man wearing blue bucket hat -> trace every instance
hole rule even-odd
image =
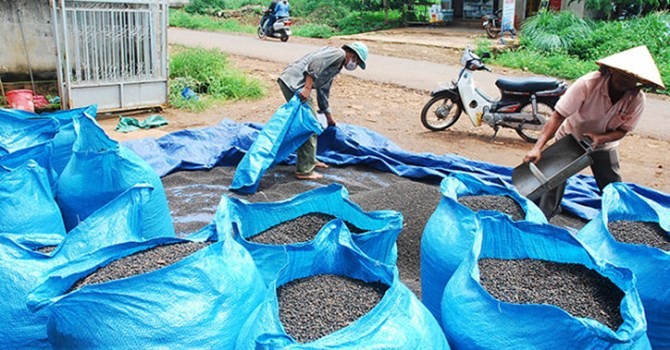
[[[368,49],[366,45],[360,42],[354,42],[340,47],[324,47],[308,54],[287,66],[278,79],[279,86],[287,102],[297,93],[302,102],[307,102],[316,118],[317,112],[314,106],[311,93],[312,89],[316,90],[319,111],[325,115],[328,125],[336,126],[329,103],[330,88],[335,77],[343,68],[352,71],[358,67],[365,70],[368,53]],[[316,135],[312,135],[297,151],[296,178],[301,179],[318,179],[324,176],[314,170],[318,167],[327,168],[326,164],[317,161],[316,157],[317,141]]]

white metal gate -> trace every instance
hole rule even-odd
[[[168,100],[167,32],[168,24],[168,0],[51,0],[52,17],[58,57],[58,79],[63,108],[74,108],[97,104],[99,111],[114,111],[163,106]]]

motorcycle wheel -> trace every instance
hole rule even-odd
[[[289,37],[289,36],[284,34],[284,36],[283,34],[280,39],[283,43],[284,42],[288,41]]]
[[[462,110],[459,103],[453,100],[452,96],[442,95],[432,97],[422,109],[421,116],[421,121],[424,127],[432,131],[438,131],[445,130],[451,126],[457,121],[461,114]]]
[[[257,31],[257,34],[259,38],[259,39],[263,39],[267,36],[266,35],[264,31],[260,25]]]
[[[525,141],[531,143],[535,143],[541,134],[542,130],[520,129],[515,129],[516,133]],[[550,118],[554,110],[551,106],[543,102],[537,102],[537,114],[541,115],[547,120]],[[532,103],[527,103],[520,108],[520,113],[532,113]],[[539,119],[536,123],[540,123]],[[543,122],[542,127],[545,126]]]
[[[500,32],[500,31],[495,29],[492,25],[490,25],[485,28],[486,30],[486,32],[489,38],[493,39],[497,38]]]

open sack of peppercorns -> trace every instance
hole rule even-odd
[[[211,348],[232,349],[244,322],[261,302],[265,292],[265,285],[249,253],[233,239],[216,240],[218,236],[212,224],[194,235],[191,239],[159,238],[144,242],[133,242],[111,246],[81,258],[50,272],[47,280],[28,295],[28,307],[35,312],[44,312],[48,317],[49,344],[54,348],[69,349],[89,347],[101,349],[158,348],[183,348],[194,349]]]
[[[476,213],[480,211],[498,212],[508,215],[515,221],[522,220],[541,223],[547,223],[546,218],[542,212],[533,202],[522,196],[513,188],[508,186],[485,181],[465,173],[452,173],[440,183],[441,201],[426,224],[423,234],[421,245],[421,267],[422,301],[440,321],[440,305],[444,287],[460,262],[464,258],[474,242],[474,232],[477,228]]]
[[[26,305],[26,296],[47,277],[50,271],[69,264],[73,261],[119,243],[147,241],[143,227],[140,213],[145,209],[147,194],[153,189],[148,185],[138,185],[129,189],[89,216],[73,229],[65,236],[55,233],[42,232],[13,234],[0,234],[0,293],[3,301],[0,305],[0,323],[4,325],[0,330],[0,336],[3,346],[11,349],[48,347],[47,331],[46,327],[47,317],[44,312],[31,312]]]
[[[607,186],[603,191],[601,213],[593,219],[575,236],[600,256],[617,265],[627,267],[635,273],[636,284],[644,307],[648,330],[647,332],[653,348],[663,349],[670,348],[670,212],[668,202],[663,205],[639,195],[624,183],[615,183]]]
[[[285,264],[286,250],[296,251],[304,249],[327,223],[337,218],[345,222],[352,235],[353,242],[370,257],[385,263],[394,264],[397,256],[395,244],[403,225],[402,214],[392,210],[364,211],[355,203],[349,200],[347,191],[341,184],[332,184],[327,186],[311,190],[282,201],[274,202],[257,202],[253,203],[223,195],[216,214],[216,221],[220,232],[228,232],[238,240],[254,257],[258,266],[264,273],[264,277],[272,279]]]
[[[600,347],[614,349],[649,348],[643,309],[635,284],[635,278],[630,270],[613,265],[585,248],[569,231],[552,225],[532,223],[527,221],[513,222],[508,216],[479,213],[477,217],[478,227],[473,231],[453,234],[475,238],[463,261],[459,264],[444,290],[441,306],[442,325],[451,345],[456,348],[467,348],[474,344],[483,349],[520,348],[551,349],[582,349]]]
[[[287,251],[286,264],[268,290],[265,300],[242,329],[236,349],[277,349],[288,347],[295,349],[358,349],[370,347],[388,349],[450,349],[437,322],[411,291],[400,280],[395,266],[382,263],[365,255],[352,240],[352,234],[342,220],[336,219],[327,225],[299,252]]]

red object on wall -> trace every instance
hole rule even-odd
[[[560,11],[561,9],[561,4],[562,0],[549,0],[549,9],[551,10]]]

